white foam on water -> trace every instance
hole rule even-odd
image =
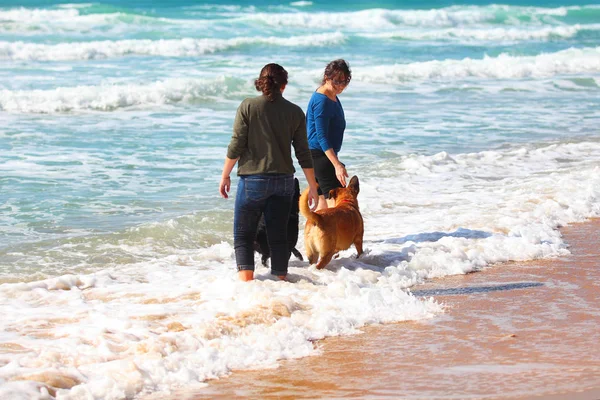
[[[90,60],[129,56],[193,57],[227,50],[249,45],[266,45],[296,47],[312,47],[336,45],[344,42],[344,37],[340,32],[290,37],[240,37],[228,39],[216,39],[212,38],[196,39],[190,38],[167,40],[131,40],[74,42],[54,44],[43,44],[20,42],[0,42],[0,59],[14,60],[47,61]]]
[[[311,1],[294,1],[296,2],[291,2],[290,5],[296,7],[305,7],[313,5],[313,2]]]
[[[475,59],[467,58],[459,60],[451,59],[367,67],[353,75],[353,79],[379,83],[402,82],[418,80],[441,80],[467,78],[490,79],[507,79],[540,78],[563,74],[600,73],[600,47],[595,48],[572,48],[552,53],[545,53],[534,56],[515,56],[508,54],[501,54],[496,57],[486,56],[482,59]]]
[[[525,7],[502,5],[489,5],[485,6],[453,6],[444,8],[424,10],[404,10],[370,9],[358,11],[340,12],[316,12],[312,13],[300,12],[275,14],[271,13],[256,13],[239,17],[242,19],[254,21],[271,26],[287,26],[318,29],[324,27],[339,29],[361,31],[376,31],[404,26],[409,27],[459,27],[503,24],[508,25],[523,25],[538,26],[546,24],[561,25],[555,17],[566,17],[571,10],[581,10],[587,8],[595,8],[595,6],[546,8],[540,7]]]
[[[135,106],[165,105],[191,101],[197,99],[216,98],[231,91],[235,92],[237,87],[245,85],[242,81],[221,76],[210,79],[194,79],[176,78],[159,81],[147,85],[141,84],[109,85],[65,87],[61,87],[51,90],[0,90],[0,109],[12,112],[43,113],[65,112],[83,110],[108,111]]]
[[[600,145],[597,141],[524,146],[465,154],[403,155],[361,168],[359,202],[365,221],[365,254],[356,260],[353,248],[343,252],[322,271],[295,259],[290,262],[290,282],[275,281],[263,267],[257,269],[257,280],[251,283],[237,282],[232,242],[224,242],[204,247],[162,246],[155,240],[142,241],[146,231],[134,241],[126,238],[105,243],[102,251],[131,255],[123,263],[114,260],[95,271],[65,275],[26,283],[7,283],[0,285],[0,353],[5,364],[0,370],[0,397],[19,392],[34,397],[46,389],[39,387],[44,382],[62,383],[56,394],[70,399],[91,398],[116,399],[193,384],[226,375],[236,369],[274,367],[279,360],[319,354],[312,341],[329,336],[354,334],[366,324],[429,318],[444,310],[434,299],[413,297],[407,290],[425,279],[474,271],[501,262],[551,257],[569,253],[557,227],[600,215]],[[180,222],[168,221],[164,228],[177,230]]]
[[[470,231],[452,235],[447,240],[460,242],[471,235],[480,236],[482,244],[488,241],[493,245],[502,243],[508,247],[490,253],[507,255],[523,253],[515,258],[505,258],[497,261],[512,259],[526,259],[561,253],[563,244],[556,227],[597,215],[599,210],[597,182],[600,178],[597,174],[599,157],[595,153],[600,147],[596,142],[556,144],[538,148],[524,147],[501,151],[489,151],[451,156],[444,152],[432,156],[412,155],[386,162],[375,170],[364,171],[369,177],[362,193],[366,198],[360,204],[365,215],[376,215],[377,224],[372,231],[378,239],[394,242],[402,242],[405,235],[414,233],[410,227],[419,226],[418,231],[432,233],[421,238],[426,242],[438,236],[437,231],[450,233],[469,227]],[[384,215],[397,215],[397,218],[380,218]],[[493,258],[484,264],[496,262]],[[515,241],[523,243],[513,247]],[[424,214],[428,223],[424,225]],[[470,268],[478,267],[476,262]]]
[[[198,26],[209,21],[198,20],[174,19],[148,16],[139,14],[129,14],[120,12],[112,13],[97,13],[83,14],[79,11],[86,6],[82,4],[78,7],[64,7],[57,9],[20,8],[0,9],[0,20],[4,23],[0,24],[0,32],[29,36],[37,36],[45,34],[71,34],[75,35],[98,34],[104,35],[109,34],[120,34],[145,30],[153,26],[166,28],[173,27],[183,27]]]
[[[379,39],[396,39],[415,40],[422,41],[426,40],[433,41],[450,41],[462,43],[481,42],[512,42],[532,40],[550,40],[560,38],[572,38],[582,31],[595,31],[600,30],[600,24],[590,24],[584,25],[577,24],[566,26],[522,27],[491,27],[473,28],[469,27],[456,28],[458,27],[430,30],[420,29],[416,30],[412,29],[388,31],[389,32],[367,33],[360,34],[360,36]]]
[[[63,3],[65,4],[60,4],[56,7],[60,8],[71,9],[71,8],[78,9],[84,9],[93,6],[93,3]]]
[[[505,53],[495,57],[486,56],[482,59],[442,60],[389,65],[364,65],[353,68],[353,80],[364,83],[405,84],[412,81],[416,83],[466,79],[477,82],[485,90],[497,91],[517,85],[534,90],[540,86],[536,79],[569,74],[600,74],[600,47],[579,49],[572,48],[552,53],[546,53],[535,56],[513,56]],[[187,103],[209,99],[216,101],[228,96],[238,97],[250,95],[254,92],[250,81],[221,75],[213,78],[171,78],[147,84],[108,84],[68,87],[59,87],[49,90],[0,90],[0,109],[12,112],[35,113],[48,113],[78,111],[109,111],[136,106],[143,107]],[[294,77],[297,81],[313,80],[322,75],[322,70],[299,70]],[[506,87],[496,79],[513,80]],[[239,75],[232,69],[231,76]],[[292,97],[295,89],[290,87]],[[524,84],[521,79],[529,79]],[[176,70],[173,74],[181,74]]]
[[[256,24],[286,28],[315,29],[323,28],[371,32],[402,27],[463,27],[501,24],[506,25],[523,26],[562,25],[561,21],[556,19],[567,16],[569,12],[598,8],[594,5],[550,8],[509,6],[504,5],[470,6],[453,6],[439,9],[421,10],[404,10],[372,9],[344,12],[257,12],[256,7],[224,6],[213,5],[184,7],[186,18],[166,18],[119,12],[111,13],[94,13],[86,14],[79,12],[86,5],[76,6],[71,5],[57,9],[18,8],[0,9],[0,31],[10,34],[37,36],[41,34],[114,35],[122,35],[132,32],[146,31],[153,26],[170,30],[189,29],[196,30],[201,26],[206,27],[236,24]],[[292,2],[291,7],[309,7],[312,2]],[[217,14],[208,16],[206,11]]]
[[[281,359],[319,354],[312,341],[327,336],[356,333],[363,324],[430,317],[442,309],[433,300],[420,300],[408,294],[398,285],[377,282],[377,273],[367,270],[352,272],[342,268],[338,273],[292,268],[294,283],[275,282],[263,273],[251,284],[237,283],[234,271],[223,264],[231,264],[233,251],[230,245],[222,244],[205,250],[201,260],[181,254],[90,275],[69,275],[27,284],[5,284],[0,287],[3,316],[2,351],[14,360],[10,368],[2,368],[0,394],[5,395],[14,389],[15,383],[42,374],[60,380],[82,382],[72,388],[58,390],[58,397],[112,399],[130,397],[145,390],[163,390],[228,374],[232,369],[273,367]],[[31,382],[24,393],[39,393],[38,383]]]
[[[67,21],[80,16],[80,14],[78,10],[74,8],[67,8],[55,10],[43,9],[33,9],[21,7],[17,8],[0,10],[0,19],[5,22],[12,21],[27,21],[32,22],[55,21]]]

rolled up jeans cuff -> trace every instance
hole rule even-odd
[[[241,271],[253,271],[255,270],[255,266],[253,265],[238,265],[237,268],[238,272]]]

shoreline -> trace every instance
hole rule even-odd
[[[234,371],[229,377],[209,381],[206,388],[179,390],[161,398],[207,399],[240,397],[289,399],[298,398],[332,398],[475,399],[600,399],[600,266],[600,250],[596,248],[600,234],[600,219],[596,218],[583,223],[573,224],[561,229],[572,254],[563,257],[495,265],[478,272],[435,279],[413,288],[416,296],[432,296],[447,307],[445,313],[428,320],[363,327],[360,335],[327,338],[319,342],[322,355],[280,362],[279,368],[271,370]]]

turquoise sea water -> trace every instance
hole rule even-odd
[[[216,199],[215,187],[237,102],[254,94],[251,81],[266,62],[277,61],[290,71],[290,86],[287,96],[304,108],[326,62],[340,56],[350,61],[356,77],[342,99],[349,115],[348,137],[342,155],[352,165],[410,153],[426,154],[493,149],[506,143],[533,142],[597,134],[600,7],[595,5],[534,3],[503,5],[470,2],[460,5],[414,2],[290,2],[129,2],[127,7],[118,2],[60,4],[47,1],[0,9],[0,106],[4,122],[1,134],[1,248],[77,236],[119,232],[146,222],[157,222],[198,211],[229,209],[229,205]],[[10,273],[15,264],[3,263],[3,271]],[[215,234],[226,239],[227,234],[218,229]]]
[[[361,263],[344,257],[333,265],[334,276],[320,275],[305,263],[293,261],[294,275],[317,274],[312,280],[354,281],[361,291],[367,290],[390,301],[385,293],[407,288],[429,277],[468,272],[497,262],[551,256],[567,251],[556,227],[600,214],[598,175],[600,150],[600,3],[577,1],[525,1],[497,4],[481,1],[276,2],[272,1],[113,1],[74,3],[24,0],[0,3],[0,280],[6,332],[18,332],[1,338],[42,353],[46,345],[21,343],[22,315],[32,315],[36,305],[20,290],[43,285],[56,299],[39,300],[55,312],[64,299],[51,288],[66,286],[75,291],[83,281],[101,291],[118,281],[123,299],[191,282],[208,302],[219,299],[190,270],[223,278],[224,293],[249,290],[236,288],[231,232],[233,202],[218,197],[218,182],[236,108],[243,99],[257,94],[252,84],[264,63],[278,62],[288,70],[290,80],[285,96],[305,109],[312,92],[318,87],[325,63],[340,57],[350,61],[354,79],[341,97],[347,115],[347,131],[340,157],[361,180],[361,208],[365,217],[368,254]],[[347,288],[341,303],[350,307],[339,329],[306,322],[314,331],[305,338],[347,333],[367,323],[421,318],[433,309],[397,306],[400,314],[379,314],[368,306],[358,323],[350,309],[359,293]],[[246,365],[220,352],[214,364],[205,361],[193,382]],[[158,374],[153,385],[141,382],[132,393],[188,383],[184,378],[176,382]],[[289,350],[264,350],[272,359],[305,355],[303,344]],[[236,313],[226,302],[222,307],[195,310],[213,324],[216,312]],[[0,388],[23,369],[4,370],[0,362]],[[80,390],[100,384],[87,374]],[[4,359],[29,364],[13,354]],[[150,285],[140,288],[126,285],[135,281]],[[312,297],[314,288],[305,288],[304,298]],[[365,277],[364,269],[381,275]]]

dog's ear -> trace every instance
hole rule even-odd
[[[329,199],[335,199],[337,196],[337,189],[331,189],[329,192]]]
[[[351,179],[349,184],[348,187],[358,195],[360,189],[359,186],[359,180],[357,176],[353,176]]]

